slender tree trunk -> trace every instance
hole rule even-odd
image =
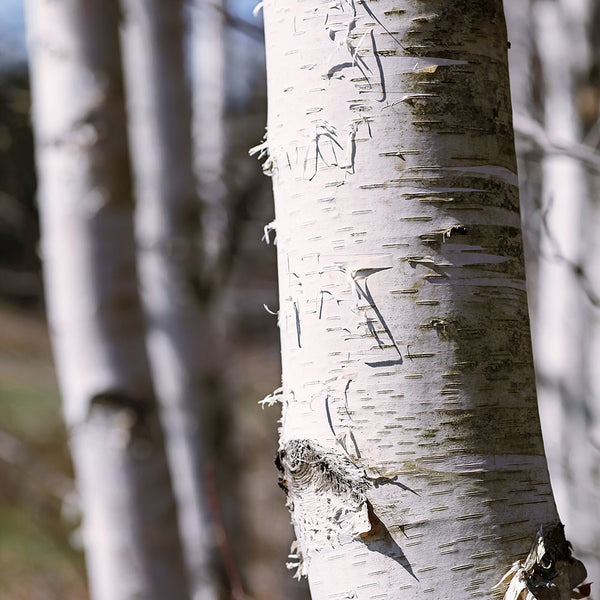
[[[588,452],[577,483],[583,487],[582,495],[575,497],[576,490],[572,491],[581,511],[578,515],[578,530],[580,535],[577,540],[583,556],[590,562],[590,576],[593,581],[600,581],[600,471],[597,467],[600,463],[600,368],[600,302],[600,284],[596,275],[600,270],[600,183],[600,178],[597,174],[588,174],[589,192],[585,224],[585,234],[583,239],[585,274],[596,302],[588,304],[586,319],[586,336],[583,354],[585,375],[586,413],[586,442],[580,450]],[[600,90],[600,42],[598,35],[600,24],[600,4],[594,0],[590,0],[587,39],[591,53],[589,69],[590,81],[598,94]],[[600,137],[600,113],[587,134],[585,140],[597,150]]]
[[[148,346],[166,434],[168,453],[180,510],[180,527],[196,600],[215,598],[215,583],[210,564],[214,543],[208,520],[203,482],[204,476],[205,446],[202,425],[204,392],[203,365],[211,343],[205,337],[206,329],[200,303],[203,299],[200,281],[200,207],[193,174],[190,100],[184,71],[182,3],[157,0],[122,0],[125,21],[123,33],[129,116],[137,197],[136,230],[140,248],[139,260],[143,302],[148,322]]]
[[[268,161],[275,189],[283,370],[281,446],[278,459],[298,539],[298,573],[307,573],[313,600],[332,598],[369,599],[499,597],[494,587],[515,560],[524,558],[535,540],[549,547],[547,534],[535,535],[542,523],[560,530],[549,481],[538,420],[525,287],[506,50],[507,44],[501,1],[469,2],[377,2],[268,0],[264,2],[269,94]],[[558,597],[566,599],[581,573],[568,582],[572,560],[551,584]],[[522,571],[512,581],[525,585]],[[560,553],[569,554],[563,538]]]
[[[39,197],[49,319],[78,484],[84,508],[84,532],[92,597],[97,600],[187,599],[187,583],[177,529],[175,506],[144,343],[144,324],[138,295],[133,234],[132,204],[118,34],[118,8],[116,2],[101,0],[58,2],[51,0],[29,0],[26,7],[40,186]]]
[[[240,426],[236,407],[239,391],[232,363],[229,359],[231,352],[231,302],[230,277],[243,233],[247,207],[239,208],[255,190],[257,178],[236,193],[236,185],[245,172],[238,162],[250,160],[245,152],[247,145],[233,154],[230,143],[232,126],[227,124],[227,79],[233,66],[228,60],[228,27],[226,23],[227,0],[194,0],[189,3],[189,20],[188,47],[192,90],[192,129],[194,168],[202,210],[204,276],[207,295],[203,308],[206,315],[205,336],[211,340],[211,351],[203,355],[203,369],[205,374],[207,399],[205,418],[209,424],[207,439],[210,448],[210,461],[214,467],[214,492],[219,491],[219,503],[223,519],[221,526],[221,553],[224,558],[230,555],[222,546],[229,543],[225,532],[236,533],[231,538],[236,558],[246,554],[246,532],[241,519],[243,496],[241,488],[239,445],[234,442]],[[225,559],[228,577],[234,596],[240,593],[241,583],[236,560]],[[241,115],[247,125],[248,113]]]
[[[505,0],[512,60],[510,65],[514,109],[517,116],[540,121],[539,130],[545,133],[532,148],[530,139],[518,138],[519,178],[525,225],[534,231],[535,244],[527,262],[528,287],[531,291],[533,345],[544,439],[557,506],[567,528],[575,552],[585,559],[591,581],[598,581],[599,567],[597,519],[599,505],[597,468],[598,450],[594,435],[594,379],[597,368],[594,352],[595,305],[598,296],[588,275],[594,272],[593,259],[597,236],[591,190],[591,174],[584,162],[572,155],[556,153],[550,139],[566,148],[584,147],[582,128],[597,109],[593,104],[593,47],[597,29],[592,22],[596,0],[569,0],[525,2],[518,0]],[[532,44],[538,54],[538,79],[526,69]],[[543,106],[536,107],[527,93],[535,89]],[[588,136],[595,137],[595,125]],[[531,271],[539,275],[532,282]],[[543,173],[543,188],[538,184]]]
[[[553,485],[561,515],[568,525],[572,522],[569,494],[569,456],[574,450],[566,451],[575,441],[570,438],[569,431],[572,427],[576,401],[583,396],[581,343],[584,307],[581,287],[571,265],[577,263],[580,250],[581,228],[580,218],[585,191],[585,173],[580,163],[571,157],[557,155],[544,157],[542,165],[543,171],[539,277],[534,335],[534,343],[541,412]],[[568,32],[565,28],[565,15],[560,4],[544,0],[536,3],[535,13],[544,89],[544,125],[547,131],[565,143],[577,143],[580,139],[574,106],[574,84],[569,51],[570,44]]]
[[[597,582],[600,575],[600,483],[598,474],[599,440],[593,423],[597,420],[597,339],[598,287],[593,276],[597,271],[598,220],[592,175],[582,163],[568,156],[545,159],[545,202],[549,203],[545,246],[556,251],[546,260],[555,262],[549,268],[558,285],[547,285],[540,295],[548,308],[556,307],[549,320],[554,326],[541,324],[543,336],[539,348],[543,363],[542,380],[547,383],[539,397],[545,438],[549,441],[548,448],[554,450],[554,458],[548,452],[551,475],[560,513],[569,530],[575,550],[585,559],[592,580]],[[571,145],[588,141],[583,134],[587,116],[582,101],[593,70],[593,47],[598,33],[593,24],[594,0],[560,0],[556,3],[540,2],[537,13],[540,37],[546,41],[542,58],[546,100],[545,129],[556,138]],[[543,400],[547,399],[549,392],[560,397],[559,427],[546,428]],[[545,348],[550,341],[556,344],[552,353]],[[586,26],[594,32],[586,36]],[[559,392],[551,389],[553,383]]]

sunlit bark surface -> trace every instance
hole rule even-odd
[[[501,1],[469,2],[333,2],[265,1],[269,102],[266,168],[272,171],[275,191],[283,369],[281,441],[279,463],[298,538],[297,561],[299,572],[308,574],[313,600],[336,598],[385,599],[498,597],[503,589],[491,590],[514,561],[527,554],[540,524],[557,520],[541,441],[532,364],[506,56],[507,44]]]

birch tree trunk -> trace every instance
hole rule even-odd
[[[192,90],[192,136],[194,172],[197,186],[197,194],[202,203],[202,234],[203,268],[206,295],[203,309],[205,316],[204,337],[211,340],[211,349],[202,356],[206,383],[206,403],[204,418],[209,425],[206,440],[214,469],[214,489],[218,490],[223,521],[220,525],[221,556],[228,555],[221,544],[227,539],[226,531],[235,532],[234,549],[237,558],[246,550],[245,532],[241,520],[242,493],[240,479],[239,453],[234,442],[238,429],[236,377],[229,356],[232,351],[230,337],[232,306],[227,294],[234,259],[238,252],[245,213],[237,208],[247,197],[235,194],[235,184],[243,170],[234,162],[230,145],[231,134],[225,118],[228,92],[227,74],[234,67],[226,53],[229,42],[226,20],[227,4],[225,0],[194,0],[187,4],[189,25],[187,42]],[[233,596],[240,593],[241,583],[234,560],[225,560]],[[246,145],[237,153],[247,161]]]
[[[593,65],[593,50],[597,29],[592,15],[598,4],[593,0],[538,1],[531,3],[535,10],[528,11],[528,2],[505,0],[512,60],[510,64],[514,111],[525,126],[517,147],[522,205],[526,207],[524,219],[531,226],[538,222],[535,233],[537,251],[531,253],[527,262],[528,287],[531,291],[533,345],[544,439],[557,506],[569,532],[574,551],[584,559],[591,581],[597,581],[599,573],[598,534],[598,446],[594,438],[595,420],[594,383],[597,367],[594,345],[598,296],[589,275],[594,272],[593,259],[597,236],[591,189],[594,174],[573,148],[585,149],[584,143],[594,144],[595,125],[583,141],[582,128],[597,110],[597,90],[590,79],[596,71]],[[537,45],[540,82],[524,69],[532,43]],[[533,86],[543,101],[543,117],[529,109],[533,102],[522,93]],[[543,169],[543,191],[534,192],[539,180],[535,167],[535,159]],[[539,279],[530,280],[531,271],[539,272]],[[527,159],[533,149],[533,160]],[[532,136],[537,138],[532,149]]]
[[[586,335],[583,355],[586,390],[586,411],[584,423],[586,427],[586,443],[580,446],[580,451],[588,451],[583,469],[579,471],[578,483],[585,486],[579,498],[574,496],[582,512],[577,514],[581,535],[578,540],[582,555],[590,562],[590,576],[599,582],[600,574],[600,473],[598,467],[600,460],[600,368],[600,301],[600,286],[596,274],[600,272],[600,202],[600,178],[597,173],[588,174],[589,187],[584,239],[583,243],[586,272],[591,291],[596,300],[588,306],[586,318]],[[591,55],[589,67],[591,83],[600,91],[600,42],[597,37],[600,24],[600,4],[592,0],[589,4],[589,14],[587,39]],[[585,141],[598,150],[600,119],[598,119],[586,136]]]
[[[583,396],[581,343],[584,308],[582,291],[572,265],[577,263],[580,251],[582,203],[585,196],[585,173],[579,161],[567,156],[551,155],[544,158],[542,165],[543,172],[540,253],[534,344],[542,420],[553,485],[561,515],[567,524],[572,524],[574,516],[569,498],[569,458],[576,450],[568,447],[580,443],[570,438],[569,432],[574,425],[575,402]],[[558,139],[567,144],[576,143],[580,140],[574,106],[574,82],[569,49],[573,45],[564,22],[570,17],[560,4],[544,0],[535,4],[535,17],[544,89],[544,127]]]
[[[200,303],[203,298],[200,276],[200,206],[193,174],[190,100],[184,71],[182,3],[157,0],[122,0],[124,15],[123,36],[129,119],[137,197],[136,228],[143,302],[148,322],[148,347],[166,434],[168,454],[180,510],[180,527],[195,600],[216,598],[215,581],[210,569],[214,542],[208,519],[203,483],[205,454],[202,428],[203,366],[210,347]]]
[[[594,276],[598,271],[598,206],[597,172],[586,170],[582,163],[573,164],[573,159],[564,158],[562,164],[570,164],[572,181],[565,179],[568,172],[554,172],[552,182],[560,182],[556,194],[568,190],[566,197],[560,197],[560,202],[571,202],[561,210],[580,211],[580,219],[570,241],[562,240],[564,223],[557,219],[560,230],[554,234],[564,248],[562,252],[571,261],[562,268],[570,268],[573,286],[578,293],[578,305],[571,306],[567,316],[573,330],[569,345],[563,347],[564,363],[579,359],[576,379],[563,395],[563,432],[559,466],[565,486],[563,493],[566,505],[564,511],[557,495],[557,503],[571,534],[574,549],[585,559],[592,580],[597,582],[600,575],[600,476],[598,469],[600,454],[598,423],[600,388],[598,384],[598,362],[600,291]],[[562,99],[562,106],[555,106],[552,112],[548,111],[547,129],[552,126],[551,133],[565,142],[595,144],[594,135],[597,125],[584,137],[584,130],[591,125],[589,111],[598,111],[597,67],[594,63],[594,52],[598,52],[597,25],[598,3],[594,0],[561,0],[555,8],[560,25],[557,30],[567,54],[569,71],[566,77],[554,72],[552,85],[562,85],[561,96],[554,94],[554,103]],[[552,58],[565,62],[565,58],[556,56],[557,45],[555,41]]]
[[[84,533],[92,597],[96,600],[187,599],[187,583],[177,529],[175,506],[144,341],[144,326],[137,286],[130,182],[118,33],[118,8],[116,2],[101,0],[62,1],[29,0],[26,7],[40,187],[39,196],[48,310],[55,355],[76,473],[84,511]]]
[[[269,101],[268,137],[263,147],[274,181],[279,269],[283,380],[281,395],[283,411],[278,461],[297,536],[298,574],[307,574],[313,599],[490,598],[501,596],[503,589],[492,589],[516,560],[525,558],[533,542],[548,550],[548,530],[560,531],[546,466],[537,412],[524,274],[506,53],[507,43],[501,1],[469,2],[398,2],[265,0],[265,16]],[[548,580],[555,598],[569,598],[571,588],[582,580],[581,564],[573,560],[562,537],[557,578]],[[527,564],[519,566],[509,588],[515,599],[532,572]]]

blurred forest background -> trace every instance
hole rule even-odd
[[[78,498],[75,491],[45,315],[39,246],[39,227],[35,196],[36,186],[23,10],[20,0],[0,2],[0,597],[4,600],[66,600],[87,598]],[[280,365],[276,316],[267,312],[277,310],[275,252],[262,241],[265,225],[273,220],[271,184],[247,150],[262,138],[266,116],[264,49],[261,20],[252,16],[254,1],[240,0],[230,3],[225,19],[228,70],[225,75],[226,151],[229,171],[241,173],[252,193],[242,190],[243,202],[235,216],[239,230],[230,276],[220,300],[221,333],[229,356],[227,371],[223,373],[232,396],[228,406],[236,408],[229,415],[225,463],[233,460],[243,494],[239,507],[244,530],[227,532],[249,594],[256,598],[306,598],[306,585],[292,579],[284,564],[293,536],[273,462],[277,446],[275,413],[261,410],[257,402],[280,385]],[[189,15],[200,2],[191,0],[186,7]]]
[[[600,284],[600,211],[598,206],[600,161],[600,4],[595,0],[505,0],[511,47],[509,51],[535,353],[544,436],[558,507],[577,555],[587,563],[593,581],[600,581]],[[217,327],[227,361],[219,375],[228,391],[224,409],[215,413],[214,428],[219,439],[215,470],[232,469],[237,478],[236,491],[217,485],[211,499],[225,514],[227,541],[218,548],[234,548],[228,569],[239,570],[247,596],[262,600],[307,599],[306,583],[294,581],[284,565],[293,537],[273,461],[277,445],[277,414],[256,404],[280,384],[275,253],[264,241],[266,225],[274,219],[269,181],[247,150],[262,138],[267,114],[261,17],[253,16],[254,0],[186,0],[187,62],[192,66],[194,52],[223,53],[221,112],[223,116],[220,176],[228,208],[220,223],[230,234],[227,276],[218,298]],[[80,506],[72,473],[45,315],[30,107],[30,96],[23,10],[20,0],[2,0],[0,7],[0,599],[5,600],[71,600],[87,598],[80,526]],[[215,48],[197,47],[193,38],[196,10],[217,12],[223,39],[214,38]],[[201,76],[189,65],[189,84],[192,95],[207,93],[196,87]],[[227,587],[235,587],[236,575],[229,572]]]

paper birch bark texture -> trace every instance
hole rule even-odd
[[[213,533],[210,528],[203,485],[206,447],[202,429],[206,398],[203,379],[210,366],[201,281],[200,206],[193,169],[190,96],[184,67],[182,2],[155,0],[121,0],[124,19],[123,36],[128,111],[136,194],[136,234],[138,242],[142,299],[147,320],[148,348],[166,436],[168,454],[180,511],[180,527],[195,600],[211,600],[216,597],[215,580],[212,571]]]
[[[187,583],[177,528],[175,506],[144,342],[144,325],[137,287],[129,165],[118,33],[119,13],[116,1],[94,0],[29,0],[26,9],[39,179],[39,201],[42,225],[42,245],[50,326],[78,485],[84,511],[84,534],[92,599],[101,600],[187,598]]]
[[[527,555],[541,523],[558,523],[544,455],[537,412],[526,296],[507,65],[507,42],[501,1],[433,2],[268,0],[264,1],[269,103],[267,138],[261,148],[274,183],[280,291],[279,321],[282,343],[283,385],[276,397],[284,404],[278,462],[297,534],[296,565],[308,577],[313,599],[502,598],[503,587],[492,589],[515,561]],[[555,596],[568,599],[570,590]]]

